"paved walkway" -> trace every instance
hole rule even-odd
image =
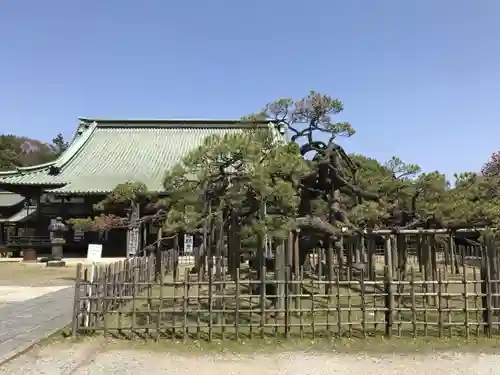
[[[19,292],[12,294],[12,287],[0,289],[0,364],[17,353],[25,350],[35,343],[61,328],[71,323],[74,294],[74,287],[70,286],[54,287],[17,287]]]
[[[76,257],[72,258],[64,258],[64,262],[65,261],[67,265],[75,265],[79,263],[88,264],[87,258],[79,257]],[[109,258],[101,258],[101,260],[97,263],[108,264],[127,259],[126,257],[117,257],[111,258],[107,257]],[[23,258],[14,258],[0,257],[0,263],[18,263],[23,261]]]

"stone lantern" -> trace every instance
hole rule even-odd
[[[52,248],[51,253],[51,260],[47,264],[47,266],[61,267],[65,266],[65,262],[63,260],[63,246],[66,242],[64,236],[68,229],[68,228],[64,223],[61,217],[57,217],[55,222],[50,224],[48,228],[49,232],[52,234],[51,243]]]

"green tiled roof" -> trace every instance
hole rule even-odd
[[[16,213],[11,216],[7,218],[1,218],[0,216],[0,222],[7,223],[14,223],[21,222],[27,219],[36,213],[37,207],[35,206],[31,206],[27,208],[23,208]]]
[[[19,203],[24,200],[23,196],[5,191],[0,191],[0,207],[6,207],[13,206]]]
[[[151,191],[161,192],[166,171],[181,161],[186,154],[201,144],[206,137],[213,134],[224,134],[241,131],[255,125],[232,120],[106,120],[80,119],[79,130],[68,150],[61,155],[56,161],[38,166],[23,168],[9,172],[0,172],[0,186],[17,185],[44,185],[52,191],[63,194],[109,193],[117,184],[129,181],[136,181],[145,183]],[[262,122],[256,125],[262,127],[274,126],[268,122]]]

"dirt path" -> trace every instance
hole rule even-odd
[[[391,355],[377,356],[342,354],[287,353],[263,355],[197,355],[183,355],[135,350],[113,350],[107,351],[94,345],[83,344],[65,345],[59,344],[32,351],[14,360],[0,368],[0,374],[11,375],[33,374],[62,375],[77,375],[90,374],[95,375],[134,374],[209,375],[238,375],[272,375],[281,374],[285,375],[368,374],[398,375],[443,374],[451,375],[456,374],[500,374],[500,355],[454,353],[423,356],[413,355]]]

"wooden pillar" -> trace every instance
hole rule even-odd
[[[317,260],[317,266],[318,280],[322,280],[323,274],[323,264],[324,254],[324,250],[323,248],[319,248]],[[320,292],[322,294],[323,284],[319,284]]]
[[[459,273],[457,269],[458,269],[456,262],[455,246],[454,241],[454,233],[452,232],[448,235],[448,239],[447,248],[449,254],[450,260],[450,265],[451,273]]]
[[[162,258],[161,254],[162,248],[162,232],[163,228],[159,226],[157,236],[157,244],[155,254],[155,281],[158,283],[161,277],[162,267]]]
[[[227,239],[227,268],[229,272],[229,275],[233,276],[234,263],[235,255],[233,251],[233,238],[231,225],[232,223],[231,217],[233,216],[229,213],[230,217],[228,221],[227,219],[226,222],[224,226],[224,229],[225,235]]]
[[[366,245],[366,239],[364,235],[362,234],[360,234],[360,251],[361,257],[360,261],[363,263],[365,263],[367,262]]]
[[[432,278],[431,263],[431,252],[432,254],[430,236],[426,234],[421,234],[422,243],[422,247],[423,269],[424,276],[423,278],[426,283],[424,285],[424,293],[429,293],[431,288],[429,288],[429,282]],[[427,296],[427,302],[430,304],[431,300],[430,296]]]
[[[391,235],[390,238],[391,243],[392,259],[392,274],[394,275],[396,272],[398,263],[399,255],[399,251],[398,246],[397,239],[395,235]]]
[[[287,237],[285,250],[286,266],[291,268],[293,264],[293,245],[294,241],[293,234],[292,232],[289,232]]]
[[[393,272],[394,266],[392,257],[394,253],[392,249],[393,244],[395,244],[395,240],[394,235],[390,235],[385,238],[385,249],[384,253],[385,267],[385,289],[386,297],[385,306],[386,310],[385,315],[385,324],[386,336],[392,337],[393,321],[393,315],[394,299],[392,290]]]
[[[289,278],[289,280],[293,280],[293,258],[294,244],[294,240],[293,233],[289,231],[285,245],[285,263],[286,267],[288,270],[288,274],[285,276]],[[292,283],[288,283],[288,293],[293,293],[293,287]]]
[[[362,234],[358,234],[353,237],[354,252],[354,262],[358,264],[362,262],[362,248],[361,250],[362,243],[361,238],[362,240]]]
[[[492,309],[496,309],[500,308],[500,296],[498,296],[500,289],[499,285],[498,280],[500,280],[500,270],[499,259],[495,242],[495,238],[493,234],[488,234],[486,239],[485,244],[487,254],[487,258],[489,262],[488,266],[490,270],[490,275],[489,279],[491,284],[490,288]],[[494,310],[494,314],[497,315],[500,313],[498,310]]]
[[[216,275],[216,281],[218,281],[216,288],[216,292],[218,296],[222,296],[222,284],[219,282],[223,279],[222,266],[222,259],[224,243],[224,234],[223,219],[222,214],[219,217],[217,222],[215,251],[216,261],[215,267]],[[216,298],[216,309],[221,311],[222,307],[222,298]],[[221,319],[222,317],[220,313],[217,313],[217,325],[222,323]]]
[[[300,253],[299,245],[300,229],[298,229],[293,232],[293,244],[294,276],[294,280],[299,280],[301,276],[301,271],[300,256],[299,251]],[[298,283],[294,283],[293,289],[293,293],[296,295],[295,300],[295,309],[299,309],[300,305],[300,296],[298,296],[302,291],[300,290],[300,286]]]
[[[237,271],[240,267],[241,245],[241,227],[238,218],[234,217],[231,227],[232,227],[232,236],[233,242],[232,242],[234,257],[234,265],[233,273],[234,271],[233,280],[236,280],[237,276]]]
[[[284,241],[280,241],[280,243],[276,246],[275,257],[275,280],[278,282],[277,287],[277,295],[276,308],[279,310],[283,310],[285,306],[285,284],[284,286],[285,278],[285,248]],[[280,311],[275,315],[279,318],[283,317],[284,313]]]
[[[437,246],[436,235],[432,234],[430,238],[431,240],[431,258],[432,276],[432,280],[434,281],[438,280],[437,253]],[[435,297],[434,298],[434,305],[437,305],[438,301],[437,295],[437,291],[438,285],[434,282],[433,281],[432,287],[433,293]]]
[[[398,259],[397,257],[398,265],[398,269],[405,275],[406,271],[407,261],[407,252],[406,239],[406,235],[402,234],[398,234],[397,237],[397,249]]]
[[[367,242],[367,253],[368,271],[369,279],[375,282],[376,278],[376,271],[374,259],[375,254],[376,250],[376,239],[374,234],[370,232],[368,235]]]
[[[265,233],[260,229],[257,234],[258,241],[257,250],[257,256],[259,269],[258,272],[260,278],[263,275],[260,275],[261,271],[265,266],[264,258],[267,245],[267,237]],[[266,207],[265,202],[261,202],[260,207],[259,216],[259,220],[264,222],[266,214]]]
[[[209,243],[209,225],[207,219],[205,219],[204,222],[203,227],[203,231],[202,250],[200,253],[200,261],[199,274],[201,274],[203,279],[204,279],[206,275],[208,278],[208,255],[210,246]]]
[[[339,238],[339,243],[337,248],[338,252],[337,253],[339,269],[342,271],[345,265],[344,252],[344,235],[341,235]]]
[[[173,280],[178,280],[179,274],[178,275],[179,269],[179,234],[178,232],[175,236],[174,241],[173,260]]]
[[[346,245],[347,249],[347,266],[348,280],[352,280],[353,278],[353,244],[352,237],[351,237]]]
[[[387,274],[390,280],[393,280],[394,270],[393,259],[393,255],[394,253],[392,247],[395,242],[394,239],[394,235],[390,235],[385,237],[384,263],[387,269]]]
[[[325,292],[327,294],[331,297],[334,289],[332,283],[334,280],[334,250],[333,248],[336,244],[331,242],[333,241],[329,241],[327,250],[326,259],[326,263],[328,270],[327,272],[328,282]]]
[[[139,247],[140,228],[137,226],[137,222],[140,216],[140,208],[138,203],[133,203],[131,206],[131,211],[129,215],[130,224],[131,224],[127,231],[127,257],[134,256],[136,255]]]
[[[423,247],[422,236],[421,234],[417,234],[416,237],[416,244],[417,260],[420,274],[421,273],[423,272],[423,259],[424,261],[423,252]]]

